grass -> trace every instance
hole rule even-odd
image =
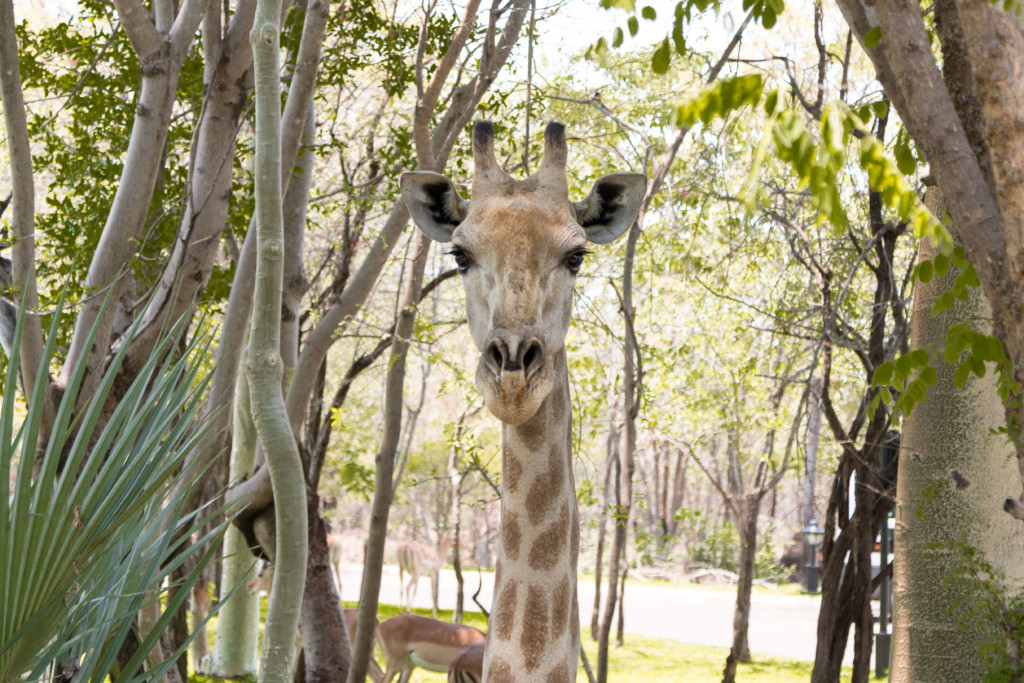
[[[609,681],[634,683],[717,683],[721,681],[722,671],[728,652],[727,648],[688,644],[670,640],[627,634],[624,645],[610,647]],[[811,663],[781,658],[755,655],[755,662],[738,665],[737,679],[747,683],[790,683],[810,680]],[[416,683],[445,683],[445,675],[417,669],[411,679]],[[592,669],[596,671],[597,643],[590,638],[585,628],[583,645]],[[486,630],[486,623],[481,613],[467,612],[464,616],[464,623]],[[383,620],[400,613],[396,605],[379,605],[378,616]],[[211,677],[192,676],[189,683],[216,683],[223,680]],[[452,610],[439,610],[438,619],[451,621]],[[207,628],[212,650],[213,634],[217,625],[215,618]],[[578,671],[577,683],[588,683],[586,674],[581,666]],[[416,609],[415,613],[430,617],[430,610]],[[345,607],[354,607],[355,603],[346,603]],[[377,660],[383,662],[378,650]],[[850,677],[847,669],[843,678]]]

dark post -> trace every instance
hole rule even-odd
[[[804,546],[808,553],[808,561],[805,566],[806,576],[806,589],[804,592],[808,594],[816,594],[819,592],[818,583],[818,572],[820,568],[817,562],[817,548],[821,543],[824,537],[824,532],[819,525],[816,519],[811,519],[807,527],[802,530]]]
[[[876,677],[882,678],[889,668],[891,635],[888,631],[891,584],[891,575],[882,579],[880,586],[879,631],[876,635]],[[898,453],[900,441],[900,433],[895,430],[890,430],[886,433],[884,443],[876,458],[876,466],[879,473],[885,470],[896,457]],[[883,521],[880,533],[880,555],[879,570],[884,572],[889,563],[888,554],[890,541],[889,530],[889,516],[892,512],[891,507]]]

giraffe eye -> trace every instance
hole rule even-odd
[[[577,275],[584,261],[585,256],[589,253],[586,249],[577,249],[568,255],[565,262],[566,267],[572,275]]]
[[[472,262],[468,254],[460,248],[456,247],[451,249],[448,254],[453,255],[458,271],[463,274],[467,272]]]

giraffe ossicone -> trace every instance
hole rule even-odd
[[[598,179],[584,200],[570,202],[566,174],[568,152],[563,125],[550,122],[546,128],[544,153],[538,172],[520,181],[503,171],[494,153],[494,128],[489,122],[477,122],[473,132],[474,174],[470,201],[464,200],[448,177],[432,172],[404,172],[400,181],[402,195],[417,226],[432,239],[449,244],[464,283],[469,331],[481,354],[474,379],[488,409],[503,423],[503,461],[501,529],[493,603],[484,664],[485,681],[574,681],[580,640],[576,585],[579,532],[571,449],[571,416],[565,341],[571,315],[573,287],[590,243],[607,244],[625,233],[636,220],[648,182],[642,173],[614,173]]]

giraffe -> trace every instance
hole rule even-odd
[[[405,172],[400,179],[401,191],[416,225],[431,239],[449,243],[464,285],[469,330],[480,355],[474,380],[488,410],[502,422],[502,483],[500,535],[496,566],[495,589],[485,656],[484,678],[492,683],[511,681],[575,682],[579,642],[579,614],[576,590],[579,526],[571,457],[571,412],[565,341],[570,322],[574,281],[585,259],[587,242],[608,243],[622,235],[634,223],[647,186],[644,174],[616,173],[599,179],[585,199],[571,203],[566,176],[567,147],[563,125],[552,122],[546,127],[544,155],[536,173],[520,181],[505,173],[495,157],[493,124],[479,121],[473,131],[474,174],[470,201],[463,200],[448,177],[430,172]]]

